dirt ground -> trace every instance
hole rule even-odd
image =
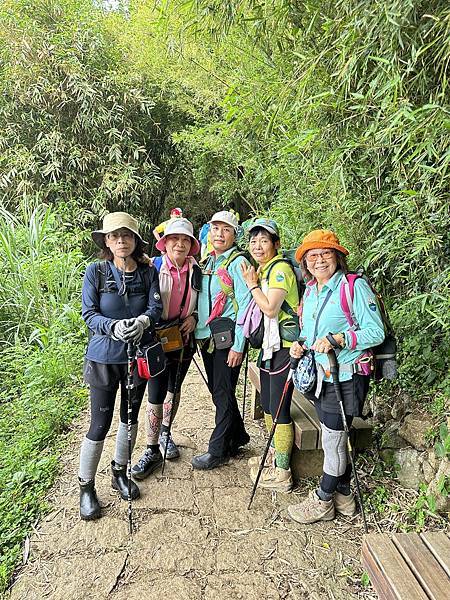
[[[205,385],[192,365],[183,389],[181,405],[173,427],[174,439],[181,447],[181,458],[167,463],[164,478],[158,471],[140,484],[141,498],[133,503],[134,533],[131,538],[128,532],[127,504],[111,489],[109,467],[114,445],[115,430],[108,436],[96,481],[103,517],[94,523],[79,520],[77,472],[79,444],[87,428],[87,414],[77,425],[73,444],[68,447],[62,459],[62,473],[51,493],[52,512],[38,525],[26,546],[25,564],[18,573],[8,597],[12,600],[33,600],[37,599],[68,600],[95,599],[128,600],[147,598],[154,600],[221,600],[324,599],[376,598],[374,594],[359,585],[361,575],[360,554],[363,530],[360,518],[351,519],[340,517],[333,522],[303,526],[289,520],[285,508],[304,497],[313,484],[311,480],[301,482],[293,493],[284,495],[258,489],[251,511],[246,509],[252,485],[248,476],[247,459],[263,450],[264,438],[260,423],[251,421],[247,413],[246,424],[252,439],[242,456],[215,470],[204,472],[194,471],[189,463],[193,454],[205,451],[214,420],[213,405]],[[143,409],[134,460],[138,458],[145,445]]]

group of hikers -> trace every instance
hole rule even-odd
[[[215,425],[204,453],[192,457],[192,468],[202,470],[219,468],[239,453],[250,440],[236,398],[236,386],[249,343],[260,349],[258,361],[261,387],[260,398],[268,433],[276,417],[276,427],[267,456],[249,459],[250,479],[269,491],[290,492],[293,486],[290,464],[295,435],[290,410],[293,388],[285,385],[291,374],[292,359],[300,359],[300,366],[312,380],[302,393],[314,403],[321,426],[324,455],[323,472],[318,486],[300,503],[288,507],[288,515],[300,524],[333,519],[336,513],[353,516],[357,509],[350,486],[352,471],[347,449],[347,434],[330,372],[329,353],[336,352],[346,424],[349,428],[354,417],[360,416],[368,390],[371,367],[369,349],[384,341],[385,328],[373,290],[362,277],[354,280],[352,290],[352,326],[342,305],[342,286],[348,272],[346,258],[349,253],[332,231],[315,230],[306,235],[294,254],[302,277],[282,253],[279,227],[273,219],[253,218],[246,227],[246,250],[236,244],[242,231],[235,211],[223,210],[213,214],[208,224],[207,254],[197,263],[201,247],[191,222],[179,213],[172,216],[157,233],[156,247],[161,256],[148,258],[137,220],[123,211],[105,215],[102,229],[92,232],[93,241],[100,249],[100,259],[87,267],[82,290],[82,315],[90,331],[83,376],[90,389],[91,415],[90,427],[81,445],[79,473],[81,519],[90,520],[102,516],[95,488],[95,476],[112,419],[117,391],[121,388],[120,418],[111,468],[113,488],[125,499],[139,497],[139,486],[128,478],[127,463],[136,439],[140,406],[147,387],[146,428],[147,448],[130,470],[134,480],[143,480],[163,464],[163,454],[172,461],[181,455],[169,431],[179,405],[183,381],[196,352],[202,355],[208,387],[215,409]],[[133,403],[129,409],[129,349],[150,346],[159,339],[167,361],[164,371],[147,380],[133,370]]]

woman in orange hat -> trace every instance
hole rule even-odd
[[[359,277],[354,283],[353,313],[355,326],[351,327],[341,304],[341,289],[348,271],[346,257],[349,253],[332,231],[324,230],[314,230],[306,236],[296,252],[296,259],[300,264],[307,283],[303,301],[301,335],[307,339],[302,347],[296,341],[291,348],[291,355],[299,359],[307,349],[313,351],[317,374],[313,389],[304,393],[307,398],[313,401],[321,423],[324,458],[323,472],[319,487],[315,490],[302,503],[288,507],[288,515],[297,522],[306,523],[333,519],[336,512],[350,516],[356,512],[355,499],[350,489],[351,465],[347,463],[346,436],[338,402],[331,378],[328,354],[333,347],[326,335],[330,334],[340,349],[336,350],[339,368],[339,378],[347,424],[349,428],[354,417],[361,415],[363,404],[368,391],[370,370],[368,363],[361,360],[368,349],[381,343],[384,338],[384,328],[378,305],[373,292],[365,280]]]

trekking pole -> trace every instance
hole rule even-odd
[[[329,352],[328,355],[333,383],[334,388],[339,405],[344,428],[344,430],[347,435],[347,448],[350,458],[351,465],[357,493],[358,501],[360,505],[365,531],[368,534],[368,528],[363,503],[358,476],[356,470],[355,464],[353,456],[353,451],[350,438],[349,429],[347,424],[340,383],[339,380],[339,372],[337,359],[335,351],[333,347]],[[330,333],[327,337],[331,344],[331,339],[335,342]]]
[[[248,369],[249,358],[248,347],[247,350],[245,363],[244,380],[243,394],[242,409],[242,419],[244,420],[245,416],[245,412],[246,396],[247,389]]]
[[[259,481],[272,440],[274,436],[280,412],[285,400],[285,398],[291,382],[293,374],[297,368],[300,358],[295,358],[291,356],[290,359],[290,367],[285,384],[284,385],[281,396],[272,425],[267,444],[260,463],[258,472],[252,490],[247,509],[250,509]],[[302,344],[305,342],[306,338],[299,338],[297,343]]]
[[[127,356],[128,360],[127,367],[127,382],[126,386],[127,392],[127,430],[128,452],[127,470],[128,486],[128,516],[129,532],[131,536],[133,532],[132,511],[131,482],[131,465],[132,443],[132,395],[134,387],[133,377],[134,367],[135,351],[133,342],[127,342]]]
[[[206,386],[208,387],[208,391],[209,389],[209,388],[207,380],[200,367],[195,358],[195,356],[193,356],[193,361]]]
[[[184,354],[184,345],[181,350],[180,356],[177,368],[174,385],[174,393],[170,412],[168,429],[167,434],[166,442],[164,450],[162,468],[161,475],[164,475],[165,464],[167,455],[168,443],[170,437],[173,420],[175,415],[174,406],[178,391],[178,386],[181,372],[181,368]]]

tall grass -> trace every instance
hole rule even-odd
[[[72,420],[85,404],[88,392],[80,385],[81,367],[85,338],[85,330],[80,314],[80,296],[83,261],[79,250],[80,242],[79,235],[66,225],[51,208],[24,201],[15,215],[0,207],[0,323],[2,378],[0,386],[0,561],[0,593],[5,589],[19,557],[23,540],[37,516],[45,507],[44,497],[58,470],[58,454],[61,447],[61,434],[67,430]]]
[[[83,262],[80,246],[80,235],[72,229],[72,233],[65,230],[57,215],[50,207],[23,201],[15,215],[0,204],[0,275],[2,283],[0,287],[0,340],[12,345],[17,341],[38,342],[41,346],[46,346],[45,331],[57,322],[64,328],[67,321],[72,322],[78,301]]]

